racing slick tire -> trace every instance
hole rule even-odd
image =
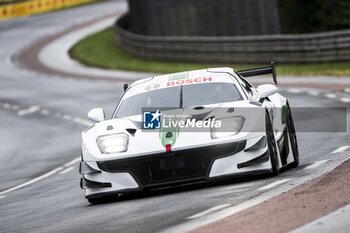
[[[294,161],[289,165],[293,168],[294,168],[298,166],[299,164],[299,156],[298,145],[297,141],[296,132],[293,119],[292,116],[291,110],[289,105],[287,102],[287,127],[288,137],[290,141],[291,146],[290,150],[291,149],[293,156]]]
[[[276,177],[279,173],[278,156],[278,149],[276,140],[274,134],[273,128],[270,117],[268,113],[266,113],[265,122],[266,120],[266,133],[267,137],[268,149],[270,155],[270,159],[272,168],[271,174]]]

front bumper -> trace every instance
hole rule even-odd
[[[146,188],[153,188],[163,186],[167,186],[182,183],[186,183],[204,180],[226,175],[243,174],[250,172],[270,171],[271,167],[268,160],[266,143],[261,143],[262,137],[258,138],[203,147],[176,151],[170,154],[162,153],[145,156],[116,160],[96,162],[82,162],[80,171],[83,176],[81,183],[81,187],[85,189],[87,198],[101,193],[116,192],[120,193],[140,190]]]

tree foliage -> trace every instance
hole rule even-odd
[[[350,0],[278,0],[282,32],[285,33],[302,33],[326,31],[344,29],[350,28]]]

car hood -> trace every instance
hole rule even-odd
[[[210,105],[200,106],[189,108],[161,111],[162,117],[173,116],[181,116],[176,119],[187,119],[198,121],[207,121],[210,119],[219,119],[242,116],[246,119],[241,133],[231,137],[213,139],[211,135],[211,127],[193,130],[194,129],[186,129],[174,126],[166,129],[153,129],[151,130],[143,129],[143,115],[138,115],[129,117],[117,118],[104,121],[96,124],[88,130],[83,133],[83,148],[100,159],[122,158],[156,153],[165,152],[166,145],[170,144],[173,151],[204,146],[209,145],[223,143],[234,140],[244,140],[252,131],[250,127],[255,127],[262,124],[258,122],[261,117],[254,116],[246,111],[247,108],[256,110],[262,107],[251,104],[247,101],[235,101],[237,102]],[[129,137],[128,151],[122,153],[103,155],[100,151],[97,145],[96,141],[100,136],[117,134],[120,133],[126,133]]]

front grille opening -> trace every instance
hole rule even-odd
[[[218,145],[204,147],[185,150],[180,151],[176,151],[171,155],[164,153],[119,160],[99,162],[98,164],[100,169],[109,172],[128,172],[132,174],[142,186],[146,186],[151,185],[197,178],[204,178],[208,175],[212,162],[217,158],[231,155],[237,153],[245,148],[245,141],[240,141],[242,142],[229,143]]]

